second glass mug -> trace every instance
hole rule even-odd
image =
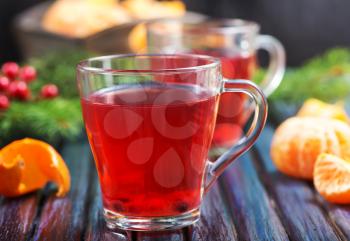
[[[237,19],[209,20],[197,23],[186,23],[176,19],[166,19],[164,20],[157,20],[147,24],[147,44],[149,53],[192,53],[210,55],[221,59],[223,77],[230,79],[243,79],[252,80],[256,67],[256,53],[258,49],[266,50],[270,55],[268,68],[265,76],[263,80],[259,85],[267,97],[277,88],[281,81],[285,70],[285,54],[284,49],[280,42],[272,36],[266,35],[259,35],[259,25],[254,22]],[[238,141],[248,120],[251,115],[251,105],[247,100],[246,96],[238,93],[230,93],[221,95],[217,120],[212,146],[225,149]],[[235,109],[231,108],[233,104],[237,107]],[[230,87],[229,83],[226,87]]]
[[[222,78],[220,60],[209,56],[193,55],[116,55],[88,59],[79,63],[77,67],[77,80],[80,93],[84,119],[86,130],[97,168],[102,195],[104,215],[108,227],[132,230],[157,230],[178,228],[192,224],[199,219],[202,196],[228,165],[253,145],[265,125],[267,113],[267,104],[264,95],[256,85],[248,81],[242,80],[233,81]],[[213,134],[220,95],[229,92],[237,92],[245,94],[255,102],[255,112],[253,121],[246,137],[234,145],[214,162],[210,162],[207,157]],[[228,82],[230,87],[225,87]]]

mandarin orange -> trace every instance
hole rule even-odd
[[[41,188],[48,182],[51,181],[57,184],[58,188],[57,196],[63,196],[70,190],[70,176],[69,171],[62,158],[53,147],[46,143],[35,139],[26,138],[11,143],[0,150],[0,194],[6,196],[16,196],[28,193]]]
[[[350,203],[350,162],[346,160],[331,154],[321,154],[317,159],[314,170],[314,184],[317,190],[327,201],[340,204],[346,204]]]
[[[282,172],[288,175],[312,180],[314,165],[319,154],[324,153],[334,154],[343,157],[350,157],[350,127],[345,122],[334,119],[307,117],[292,117],[283,122],[277,129],[274,135],[271,146],[271,157],[277,168]]]
[[[324,102],[317,99],[312,98],[305,101],[303,105],[299,111],[298,110],[297,116],[302,117],[318,117],[336,119],[346,122],[349,122],[349,118],[346,112],[345,111],[343,104],[337,103],[339,104],[329,104]]]

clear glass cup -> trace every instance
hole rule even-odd
[[[269,96],[279,85],[283,77],[285,69],[285,52],[281,43],[272,36],[259,34],[260,26],[254,22],[237,19],[209,20],[197,23],[188,23],[175,19],[167,19],[165,20],[157,20],[147,24],[147,44],[149,53],[191,53],[208,55],[220,58],[222,65],[222,74],[224,78],[233,79],[244,79],[251,80],[257,68],[257,61],[256,54],[259,49],[266,50],[269,54],[269,64],[265,75],[262,81],[259,85],[266,96]],[[227,93],[222,95],[220,101],[218,114],[212,146],[222,148],[225,150],[234,143],[238,141],[241,136],[251,114],[251,105],[248,100],[247,96],[237,93]],[[238,107],[234,109],[230,108],[233,105]],[[229,82],[226,87],[230,87]]]
[[[230,80],[222,78],[220,61],[213,57],[197,55],[117,55],[93,58],[80,62],[77,67],[77,82],[80,93],[85,127],[97,168],[102,195],[104,214],[108,227],[112,228],[116,227],[129,230],[157,230],[177,228],[192,224],[199,219],[202,196],[216,179],[231,162],[252,146],[265,124],[267,113],[267,103],[262,91],[253,83],[243,80]],[[255,102],[255,113],[253,122],[245,138],[231,148],[214,162],[208,161],[207,157],[214,129],[220,95],[228,92],[241,93],[246,95]],[[228,82],[230,87],[225,87]]]

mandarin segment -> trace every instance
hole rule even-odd
[[[313,98],[305,101],[303,105],[297,114],[297,116],[302,117],[319,117],[326,118],[335,119],[349,123],[349,118],[342,104],[329,104]]]
[[[0,192],[2,194],[6,196],[15,196],[31,192],[41,188],[46,185],[47,182],[51,181],[57,184],[58,188],[57,196],[62,196],[68,192],[70,187],[70,177],[68,169],[60,155],[55,150],[55,149],[48,144],[41,141],[28,138],[16,141],[15,141],[3,148],[0,152],[0,158],[6,162],[17,162],[22,165],[17,165],[17,170],[12,170],[17,174],[13,174],[16,178],[16,180],[20,180],[17,185],[11,184],[12,193],[4,192]],[[4,186],[1,188],[9,188],[9,183],[0,183],[0,186]],[[9,171],[5,174],[9,176]],[[7,171],[3,171],[4,174]]]
[[[350,162],[331,154],[321,154],[317,159],[314,170],[314,183],[315,187],[320,194],[328,201],[334,203],[342,204],[346,204],[350,203]]]
[[[312,179],[314,166],[316,160],[319,154],[324,153],[334,154],[343,157],[348,157],[350,153],[350,128],[345,122],[333,119],[308,117],[292,117],[283,122],[277,129],[273,138],[271,146],[271,157],[278,169],[285,174],[306,179]]]

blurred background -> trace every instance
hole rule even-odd
[[[262,26],[262,33],[270,34],[278,38],[285,46],[288,58],[287,62],[289,66],[296,66],[302,64],[304,60],[314,56],[332,47],[339,46],[348,46],[350,43],[350,32],[347,26],[350,20],[350,2],[346,0],[338,0],[328,1],[310,0],[306,1],[300,0],[282,0],[278,1],[272,0],[266,0],[262,1],[256,0],[185,0],[184,2],[188,10],[215,17],[234,18],[240,18],[257,21]],[[0,63],[11,60],[17,61],[23,58],[13,25],[15,16],[27,9],[45,1],[37,0],[0,0]]]

